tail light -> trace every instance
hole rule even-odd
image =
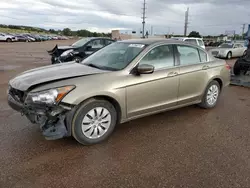
[[[227,63],[225,63],[225,67],[229,70],[231,70],[231,66]]]

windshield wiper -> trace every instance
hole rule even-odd
[[[99,69],[104,70],[116,71],[120,69],[118,69],[110,67],[102,66],[98,66],[94,64],[90,63],[85,63],[87,64],[83,64],[85,65]]]
[[[99,69],[102,69],[100,67],[94,64],[90,63],[86,64],[85,65]]]

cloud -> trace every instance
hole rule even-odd
[[[143,0],[128,0],[124,1],[118,0],[57,0],[22,0],[21,4],[19,0],[9,0],[1,3],[0,10],[0,23],[7,24],[27,25],[47,28],[62,29],[69,26],[72,30],[83,29],[87,29],[99,32],[109,32],[114,28],[120,28],[138,30],[142,28],[141,20],[142,12],[142,6]],[[184,17],[187,7],[189,7],[189,17],[188,32],[195,30],[205,35],[210,34],[219,34],[223,33],[227,30],[236,30],[236,33],[241,33],[241,28],[243,23],[247,23],[250,18],[250,14],[248,10],[250,4],[250,0],[195,0],[146,0],[146,30],[150,30],[152,25],[154,32],[161,34],[168,33],[183,34],[184,26]]]

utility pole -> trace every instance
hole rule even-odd
[[[143,11],[142,15],[143,13],[142,18],[142,27],[143,25],[142,32],[142,38],[145,38],[145,33],[144,35],[145,31],[145,23],[146,15],[145,17],[146,11],[146,0],[143,0],[143,9],[142,7]]]
[[[189,7],[188,7],[185,13],[185,17],[184,30],[184,36],[188,35],[187,34],[188,21],[189,13]]]
[[[242,29],[242,37],[244,40],[244,35],[245,25],[247,24],[243,24]]]
[[[153,36],[153,26],[151,26],[151,36]]]

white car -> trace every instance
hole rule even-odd
[[[187,37],[172,37],[171,39],[179,40],[187,42],[191,44],[197,45],[203,48],[204,49],[205,49],[205,45],[202,38]]]
[[[224,43],[222,44],[216,48],[209,50],[214,57],[223,58],[231,59],[233,57],[239,57],[246,53],[247,47],[244,47],[244,44],[240,43]]]
[[[5,33],[0,33],[0,41],[11,42],[16,41],[16,37],[11,35],[3,34]]]

